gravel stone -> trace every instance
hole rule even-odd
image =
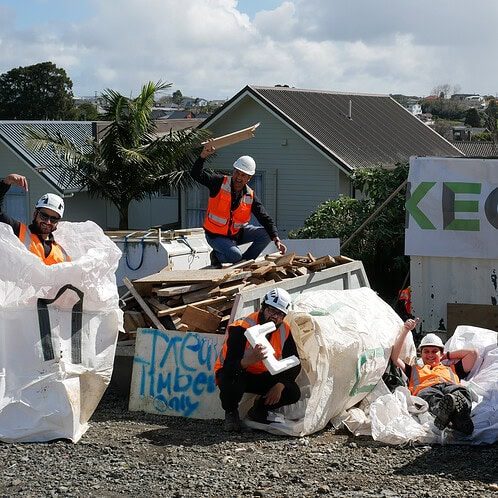
[[[228,434],[222,431],[222,421],[209,421],[151,415],[127,410],[127,401],[109,390],[94,414],[88,431],[77,444],[62,440],[46,443],[0,444],[0,496],[40,497],[44,496],[93,498],[122,496],[194,497],[286,498],[326,496],[357,497],[473,497],[498,497],[498,444],[487,446],[385,446],[365,437],[355,438],[348,433],[327,428],[319,433],[303,438],[289,438],[256,431],[246,430],[239,434]]]

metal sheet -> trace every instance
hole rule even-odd
[[[241,291],[236,298],[232,310],[230,320],[232,321],[247,315],[260,307],[261,301],[265,294],[274,287],[279,287],[288,291],[293,298],[306,291],[323,289],[332,290],[341,290],[364,287],[370,287],[363,265],[359,260],[354,262],[345,264],[307,275],[284,280],[276,284],[272,283],[258,285],[256,288]]]
[[[447,303],[488,304],[497,304],[498,297],[497,286],[497,274],[498,260],[461,258],[428,257],[412,256],[410,266],[413,313],[422,319],[422,330],[426,332],[440,329],[441,326],[447,329]]]

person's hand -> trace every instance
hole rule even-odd
[[[413,330],[417,325],[419,322],[419,318],[415,318],[417,319],[410,319],[406,320],[403,326],[403,328],[407,331]]]
[[[211,144],[211,140],[209,140],[209,141],[205,143],[203,148],[199,156],[203,159],[205,159],[216,152],[216,148]]]
[[[274,239],[274,241],[275,245],[281,254],[283,255],[286,253],[287,249],[287,248],[281,241],[278,237]]]
[[[273,405],[277,404],[280,400],[283,390],[285,386],[281,383],[277,383],[268,391],[264,397],[265,401],[265,405]]]
[[[246,350],[242,359],[241,364],[242,368],[245,368],[251,365],[263,360],[267,358],[267,352],[265,347],[261,344],[257,344],[253,347],[250,347]]]
[[[26,191],[28,191],[28,183],[26,177],[23,176],[18,174],[10,174],[4,178],[3,182],[8,185],[14,185],[18,186],[22,188]]]

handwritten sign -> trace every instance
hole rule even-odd
[[[154,329],[138,329],[132,377],[129,408],[150,413],[181,416],[204,419],[223,418],[223,412],[219,399],[219,391],[215,384],[213,367],[223,343],[223,335],[192,332],[162,331]]]

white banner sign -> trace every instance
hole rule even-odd
[[[405,252],[407,255],[498,259],[498,159],[449,158],[427,157],[423,158],[411,157],[410,163],[407,205],[407,224],[405,238]]]

